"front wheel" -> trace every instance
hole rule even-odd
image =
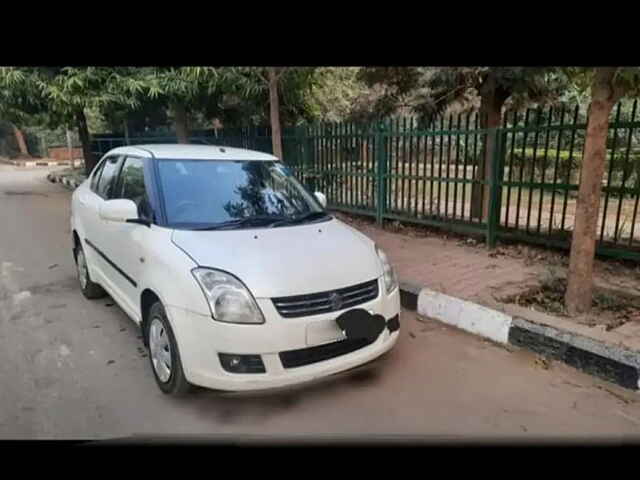
[[[166,394],[181,395],[193,392],[193,387],[185,378],[175,336],[167,319],[165,310],[160,302],[156,302],[151,306],[145,334],[150,353],[149,356],[155,379],[161,391]]]
[[[78,245],[76,248],[76,259],[77,273],[83,295],[89,299],[96,299],[104,297],[106,293],[100,285],[92,281],[89,272],[85,255],[82,246]]]

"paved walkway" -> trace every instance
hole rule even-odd
[[[394,231],[390,228],[382,229],[370,220],[365,220],[337,213],[338,217],[367,235],[383,248],[393,263],[400,280],[418,286],[424,286],[449,295],[473,301],[482,301],[521,292],[550,274],[565,276],[568,265],[568,254],[525,245],[501,246],[490,252],[484,243],[478,243],[473,239],[439,232],[433,233],[409,227],[399,227]],[[625,266],[614,261],[596,260],[594,270],[596,284],[601,287],[625,291],[640,296],[640,266]]]
[[[483,243],[478,245],[472,240],[462,240],[441,235],[437,236],[418,236],[416,232],[396,233],[381,229],[373,224],[357,221],[342,215],[337,215],[367,235],[383,248],[393,263],[400,280],[418,286],[424,286],[446,294],[468,300],[481,302],[495,295],[507,295],[521,290],[524,286],[535,283],[540,276],[545,274],[546,268],[540,263],[527,265],[525,260],[489,252]]]
[[[429,233],[421,229],[403,228],[397,232],[382,229],[370,221],[355,218],[338,213],[337,216],[364,233],[384,249],[394,266],[400,281],[420,288],[426,287],[445,294],[502,310],[497,304],[505,297],[523,292],[551,275],[565,277],[568,264],[568,255],[558,252],[525,246],[499,247],[491,252],[484,243],[477,244],[474,240],[438,233]],[[602,323],[596,313],[573,319],[564,317],[558,320],[565,329],[615,344],[621,341],[630,348],[640,349],[640,318],[623,324],[608,331],[601,325],[591,328],[584,326]],[[615,262],[595,260],[595,281],[597,286],[640,295],[640,267],[625,266]]]

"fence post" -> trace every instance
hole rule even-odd
[[[501,184],[503,177],[504,162],[502,160],[504,148],[504,142],[506,137],[501,128],[490,129],[487,135],[493,135],[494,143],[493,154],[491,160],[492,164],[491,173],[488,180],[489,184],[489,198],[486,240],[488,249],[495,249],[501,209],[502,198],[501,191]]]
[[[298,176],[299,179],[304,182],[306,166],[306,155],[304,151],[306,144],[306,126],[300,125],[295,128],[291,142],[294,147],[293,151],[297,170],[299,171]]]
[[[305,181],[314,192],[316,187],[315,174],[315,164],[313,144],[313,130],[312,126],[306,125],[305,130],[304,147],[305,151],[304,160],[305,163],[303,168]]]
[[[128,122],[127,120],[124,120],[123,123],[124,130],[125,140],[126,145],[130,145],[129,131]]]
[[[378,225],[382,227],[385,211],[386,213],[387,201],[387,154],[386,150],[387,136],[385,123],[376,124],[374,142],[376,166],[377,195],[376,204],[376,220]]]

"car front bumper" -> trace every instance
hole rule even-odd
[[[175,334],[185,375],[188,381],[196,385],[216,390],[231,391],[247,391],[277,388],[309,382],[354,368],[370,362],[390,350],[398,340],[399,329],[388,328],[400,318],[400,300],[398,287],[390,294],[386,294],[380,278],[380,293],[376,299],[357,306],[375,314],[381,314],[389,324],[375,341],[354,351],[301,366],[285,368],[280,353],[295,350],[317,350],[318,344],[310,340],[309,330],[331,324],[342,311],[299,318],[285,318],[280,316],[270,299],[256,299],[265,317],[265,323],[260,325],[243,325],[218,322],[207,316],[174,306],[168,306],[167,312]],[[222,368],[218,353],[260,355],[265,368],[266,373],[230,373]],[[325,345],[333,342],[320,342]]]

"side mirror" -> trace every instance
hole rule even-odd
[[[326,208],[327,204],[327,200],[325,195],[323,193],[316,191],[314,194],[318,201],[319,201],[323,208]]]
[[[104,220],[118,222],[127,222],[131,220],[138,221],[138,210],[136,205],[132,200],[126,199],[114,199],[112,200],[108,200],[103,203],[100,208],[99,213],[100,218]]]

